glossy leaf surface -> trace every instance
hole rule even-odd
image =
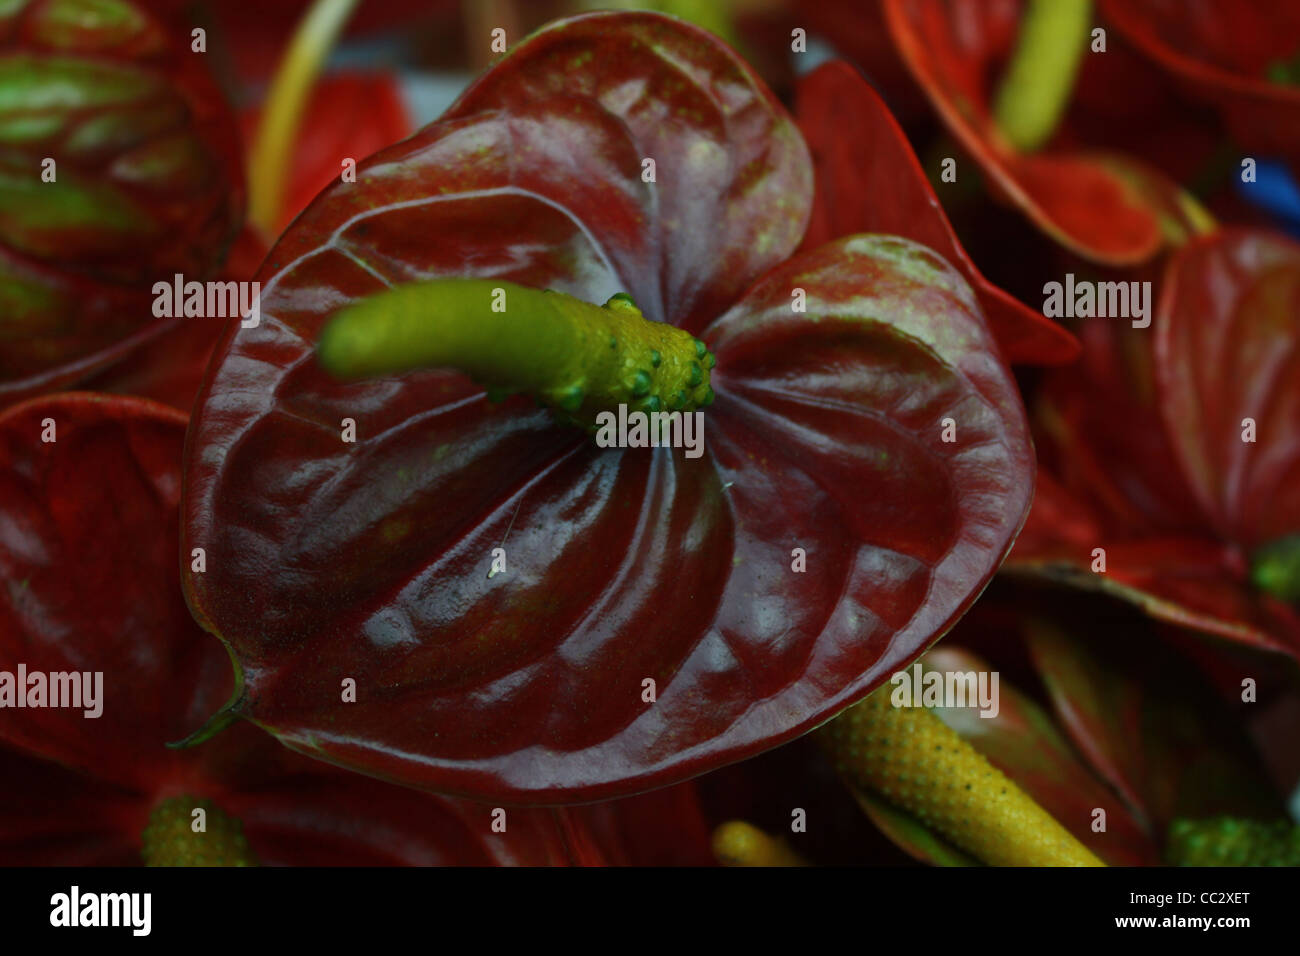
[[[1170,264],[1157,317],[1156,367],[1161,406],[1177,458],[1214,530],[1249,551],[1268,541],[1300,531],[1300,297],[1300,244],[1278,235],[1250,230],[1229,230],[1189,245]],[[1254,441],[1246,441],[1247,419],[1254,423]]]
[[[575,17],[532,36],[472,87],[443,120],[363,163],[356,185],[332,187],[302,214],[263,267],[262,326],[228,330],[199,406],[188,449],[185,548],[207,547],[209,571],[185,582],[192,610],[233,648],[246,680],[237,709],[297,748],[361,770],[429,788],[531,803],[597,799],[682,779],[798,735],[862,694],[952,624],[995,569],[1026,510],[1032,462],[1017,394],[963,278],[932,252],[900,238],[847,238],[783,263],[800,240],[812,195],[807,153],[794,125],[736,56],[696,29],[653,14]],[[448,370],[340,386],[318,369],[311,350],[322,323],[340,306],[399,282],[439,276],[493,276],[598,302],[627,290],[648,316],[693,328],[719,357],[702,458],[663,449],[600,450],[518,398],[493,406],[466,378]],[[342,678],[357,680],[358,703],[338,704]],[[791,571],[793,548],[804,547],[812,574]],[[791,312],[793,287],[807,292],[807,313]],[[340,441],[344,417],[357,422],[356,444]],[[945,416],[958,423],[955,443],[939,440]],[[656,159],[656,183],[642,181],[643,157]],[[508,555],[505,573],[490,571],[496,547]],[[642,699],[645,678],[657,684],[653,707]]]

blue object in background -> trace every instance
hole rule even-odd
[[[1240,177],[1234,177],[1235,188],[1246,201],[1267,211],[1278,220],[1281,227],[1293,235],[1300,236],[1300,185],[1285,163],[1277,160],[1257,160],[1256,181],[1252,183],[1240,181]]]

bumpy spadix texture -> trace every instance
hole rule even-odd
[[[875,792],[990,865],[1031,866],[1099,866],[1104,865],[1062,826],[974,748],[924,707],[893,707],[888,686],[843,713],[818,732],[838,771],[854,786]]]
[[[257,865],[258,861],[249,846],[240,822],[211,801],[187,796],[177,796],[162,801],[152,812],[142,838],[142,858],[147,866],[244,867]],[[203,811],[200,816],[195,815],[195,810]],[[201,819],[201,829],[195,829]]]

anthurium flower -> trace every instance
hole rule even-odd
[[[1035,700],[1000,673],[996,714],[949,701],[930,709],[1079,840],[1110,865],[1158,865],[1167,858],[1167,845],[1176,821],[1196,821],[1224,816],[1271,821],[1283,819],[1282,802],[1235,716],[1180,652],[1156,637],[1151,626],[1135,615],[1117,613],[1105,603],[1056,603],[1071,612],[1024,619],[1021,629],[1032,672],[1046,689],[1046,701]],[[971,865],[979,862],[877,791],[855,791],[863,810],[895,843],[921,861],[937,865]],[[969,620],[920,661],[923,674],[993,674],[1015,658],[1015,638],[1000,628],[997,642],[1004,652],[990,662],[962,645],[974,622]],[[922,790],[928,783],[914,775],[909,778],[912,790]],[[946,779],[935,779],[932,783],[941,793]]]
[[[1157,617],[1241,642],[1300,655],[1300,617],[1295,609],[1296,535],[1300,533],[1300,441],[1299,342],[1294,323],[1300,277],[1300,245],[1262,230],[1227,229],[1187,244],[1169,262],[1149,338],[1100,319],[1082,330],[1086,356],[1078,369],[1062,370],[1046,387],[1040,412],[1044,473],[1040,475],[1033,512],[1007,567],[1098,588],[1136,602]]]
[[[1015,299],[983,277],[960,244],[901,128],[877,93],[850,64],[834,60],[802,78],[798,86],[797,119],[813,159],[816,181],[813,211],[801,248],[810,249],[834,238],[868,231],[904,236],[932,248],[957,267],[976,292],[990,328],[1011,362],[1058,364],[1073,360],[1079,353],[1078,341],[1065,329]],[[890,183],[889,189],[864,189],[862,183]]]
[[[197,620],[229,645],[242,681],[227,713],[255,721],[293,748],[372,774],[446,792],[538,803],[596,799],[678,781],[800,735],[862,695],[924,649],[965,611],[999,564],[1026,511],[1034,464],[1017,392],[968,284],[939,254],[901,237],[850,236],[795,257],[813,201],[810,158],[794,123],[736,54],[699,29],[655,14],[591,14],[556,23],[525,40],[474,84],[441,120],[360,165],[356,183],[335,183],[297,218],[262,267],[262,324],[226,330],[198,404],[188,443],[183,550],[205,549],[207,571],[183,575]],[[347,311],[350,342],[372,354],[408,340],[418,353],[473,349],[448,361],[550,382],[562,365],[581,380],[592,349],[528,354],[533,344],[591,331],[580,316],[614,324],[633,341],[673,340],[672,353],[631,352],[627,388],[650,408],[661,362],[697,389],[705,430],[700,458],[670,448],[602,448],[519,393],[497,405],[455,367],[339,383],[313,355],[323,328]],[[498,284],[520,307],[497,316],[474,291]],[[580,390],[550,397],[595,408],[603,398]],[[471,317],[498,321],[500,349]],[[356,703],[339,704],[342,680],[356,681]]]
[[[1234,140],[1243,148],[1300,162],[1300,12],[1292,5],[1253,0],[1230,3],[1184,4],[1169,0],[1102,0],[1101,8],[1106,18],[1126,40],[1175,78],[1185,91],[1218,109]]]
[[[1080,58],[1090,51],[1091,4],[1085,0],[961,5],[959,17],[944,0],[884,0],[885,19],[900,54],[944,123],[994,188],[1048,235],[1077,255],[1107,265],[1130,266],[1151,259],[1165,243],[1185,240],[1183,220],[1190,219],[1198,231],[1209,227],[1208,216],[1160,172],[1127,156],[1107,151],[1057,148],[1051,136],[1068,100]]]
[[[166,745],[189,734],[231,691],[230,667],[220,643],[196,628],[181,597],[176,547],[185,416],[144,399],[71,393],[22,403],[0,416],[0,573],[7,585],[0,594],[0,757],[0,864],[258,863],[311,865],[603,863],[607,856],[579,811],[504,810],[504,831],[494,827],[494,807],[437,797],[347,773],[288,751],[252,725],[240,725],[193,749],[173,750]],[[203,810],[204,833],[194,832],[195,810]],[[619,827],[617,814],[601,827]],[[677,794],[678,811],[690,811]]]
[[[355,162],[409,135],[412,129],[398,84],[392,75],[345,72],[324,76],[314,85],[303,116],[292,156],[293,167],[289,176],[290,186],[276,231],[281,232],[321,189],[351,172],[346,161]],[[264,103],[243,112],[241,120],[245,141],[252,142],[263,115]]]
[[[4,146],[0,153],[0,331],[4,345],[0,359],[0,403],[67,386],[103,369],[177,322],[152,311],[152,284],[177,273],[199,280],[214,275],[239,227],[242,210],[241,160],[234,121],[207,73],[207,57],[193,51],[190,28],[168,15],[169,6],[130,0],[35,0],[5,6],[0,21],[0,123]]]

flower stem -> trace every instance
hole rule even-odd
[[[854,787],[875,792],[991,866],[1100,866],[1105,865],[1041,807],[931,711],[920,707],[894,707],[891,701],[888,684],[822,727],[817,733],[840,774]]]
[[[998,91],[994,108],[996,126],[1013,148],[1021,152],[1032,152],[1045,144],[1054,132],[1070,98],[1079,66],[1087,49],[1092,15],[1092,0],[1028,0],[1021,22],[1015,49]]]
[[[346,380],[432,367],[458,368],[486,387],[491,400],[522,391],[554,410],[559,420],[593,430],[598,414],[624,404],[643,412],[692,411],[713,402],[708,372],[716,363],[704,344],[681,329],[646,319],[627,295],[619,294],[600,307],[561,293],[533,289],[498,280],[444,279],[398,286],[348,306],[335,315],[322,332],[316,353],[328,372]]]
[[[251,151],[249,182],[249,219],[266,237],[277,234],[284,201],[285,185],[307,98],[320,73],[323,64],[360,0],[317,0],[300,22],[272,81]]]

